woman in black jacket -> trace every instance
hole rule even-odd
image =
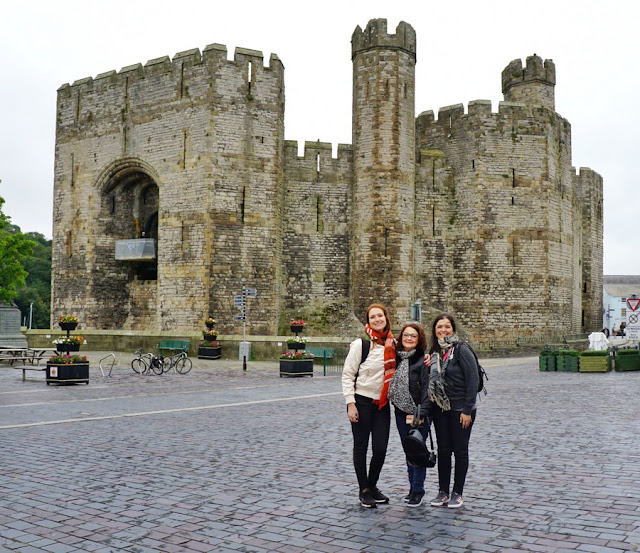
[[[425,332],[420,324],[412,322],[403,326],[398,337],[398,342],[396,350],[396,370],[390,385],[388,395],[389,399],[394,406],[396,425],[402,442],[409,432],[413,422],[413,414],[416,406],[420,405],[423,413],[427,410],[428,399],[427,395],[429,375],[429,368],[424,365],[424,355],[427,345]],[[421,505],[425,494],[424,485],[426,474],[426,468],[414,467],[407,462],[407,468],[410,490],[405,500],[411,508]],[[420,432],[426,440],[429,423],[426,419]]]
[[[446,506],[456,508],[463,506],[463,489],[469,464],[468,447],[471,430],[476,414],[476,398],[478,390],[478,367],[474,352],[466,342],[460,341],[456,333],[456,324],[454,319],[449,313],[442,313],[436,317],[432,325],[431,334],[429,395],[429,413],[432,417],[437,439],[439,488],[438,496],[431,501],[432,506]],[[452,453],[455,459],[454,481],[452,493],[449,498],[452,463]]]

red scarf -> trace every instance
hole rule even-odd
[[[365,328],[365,332],[370,338],[372,342],[380,345],[384,345],[384,379],[380,399],[372,402],[378,405],[381,410],[388,402],[387,394],[391,380],[395,372],[396,366],[396,345],[391,332],[379,332],[375,330],[367,324]]]

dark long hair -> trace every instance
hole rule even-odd
[[[422,356],[426,350],[427,344],[427,340],[426,335],[423,328],[419,323],[413,322],[409,322],[404,325],[400,331],[397,340],[397,345],[396,349],[399,351],[404,351],[405,349],[402,343],[402,339],[404,332],[407,328],[413,328],[418,334],[418,340],[416,346],[416,354]]]
[[[451,314],[445,312],[438,315],[434,320],[431,326],[431,347],[428,353],[436,353],[440,354],[442,349],[439,345],[435,330],[437,323],[442,320],[445,319],[449,320],[453,329],[454,333],[456,332],[456,324],[455,320]]]
[[[386,324],[383,330],[385,333],[389,331],[391,327],[391,323],[388,312],[387,308],[382,304],[374,303],[369,306],[366,312],[366,324],[369,324],[369,314],[372,308],[376,308],[381,309],[385,316],[386,320]]]

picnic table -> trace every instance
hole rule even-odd
[[[45,360],[56,351],[56,348],[28,348],[9,346],[0,346],[0,362],[7,362],[12,365],[14,361],[21,361],[25,363],[35,364],[39,365],[41,360]]]

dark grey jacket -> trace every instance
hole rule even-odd
[[[469,416],[476,407],[476,399],[478,391],[478,369],[476,359],[473,352],[468,344],[464,342],[460,342],[454,349],[453,360],[447,364],[444,381],[446,394],[450,402],[452,411],[461,411]]]

